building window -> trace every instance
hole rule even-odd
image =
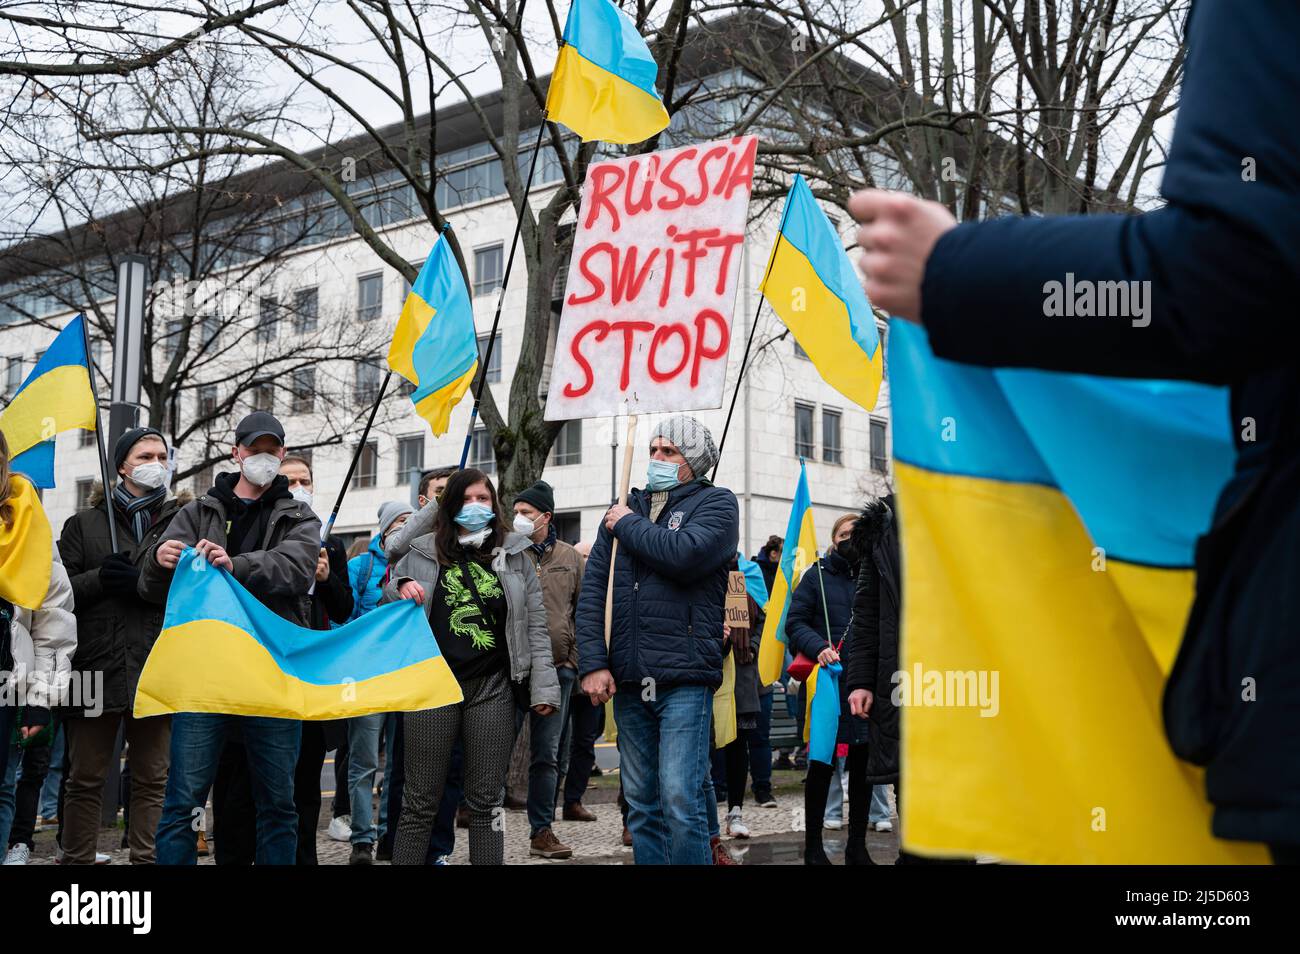
[[[12,356],[7,358],[5,373],[5,395],[11,397],[18,389],[22,383],[23,360],[22,356]]]
[[[795,408],[795,456],[811,458],[815,455],[814,432],[814,406],[796,403]]]
[[[501,336],[499,332],[495,337],[489,364],[487,364],[484,372],[486,381],[490,383],[501,382],[502,363],[501,359],[502,349]],[[477,337],[479,362],[483,364],[488,342],[489,335],[485,334]]]
[[[273,297],[262,297],[259,303],[259,311],[256,341],[264,343],[275,340],[278,336],[279,306],[278,301]]]
[[[96,446],[95,430],[82,429],[78,431],[78,448],[87,448]]]
[[[378,466],[378,446],[376,441],[368,441],[362,450],[351,483],[351,488],[367,488],[376,486]]]
[[[822,430],[823,462],[839,465],[843,465],[843,451],[841,439],[841,411],[823,408],[822,413],[823,426]]]
[[[183,320],[178,319],[166,320],[163,341],[163,356],[169,361],[175,356],[179,348],[184,326]]]
[[[888,474],[888,465],[886,443],[886,425],[884,421],[873,418],[870,422],[870,446],[871,468],[875,473]]]
[[[222,320],[221,316],[214,314],[203,316],[199,324],[201,341],[204,346],[213,351],[217,350],[219,346],[220,333]]]
[[[354,399],[356,404],[364,406],[374,403],[378,395],[381,376],[380,370],[377,365],[366,363],[360,363],[355,366]]]
[[[568,513],[555,513],[552,520],[558,539],[571,545],[579,542],[581,538],[581,513],[572,512]]]
[[[397,449],[397,469],[395,482],[399,487],[409,482],[413,468],[418,474],[423,472],[425,443],[423,435],[399,438]]]
[[[291,409],[293,413],[309,413],[314,411],[315,379],[315,368],[299,368],[292,373],[292,398]]]
[[[274,385],[268,381],[254,384],[251,401],[253,411],[259,411],[274,412]]]
[[[494,451],[489,433],[486,428],[481,427],[475,429],[472,436],[469,457],[469,465],[488,474],[493,474],[496,470]]]
[[[552,450],[551,464],[558,466],[577,464],[581,464],[582,422],[579,418],[566,422],[557,435]]]
[[[371,321],[379,318],[382,311],[382,272],[358,277],[358,306],[357,317],[363,321]]]
[[[317,330],[319,313],[318,290],[315,286],[296,291],[294,297],[294,313],[293,320],[295,333],[300,334],[310,333]]]
[[[204,418],[215,414],[219,401],[217,385],[204,385],[199,387],[197,396],[198,416]]]
[[[76,480],[76,510],[83,510],[89,508],[90,504],[90,497],[94,483],[93,479],[86,478]]]
[[[474,254],[475,270],[473,295],[489,294],[502,286],[504,249],[501,243],[492,246],[476,249]]]
[[[797,340],[793,340],[793,348],[795,357],[805,360],[811,360],[809,355],[802,347]]]

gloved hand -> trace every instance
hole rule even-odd
[[[137,592],[137,585],[140,574],[139,568],[132,563],[125,553],[111,553],[105,559],[99,571],[101,585],[106,595],[121,597],[135,596]]]

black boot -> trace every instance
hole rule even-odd
[[[867,825],[865,821],[858,822],[851,814],[850,819],[848,838],[845,851],[845,865],[875,865],[868,851],[866,843]]]
[[[831,779],[830,766],[816,761],[809,763],[808,777],[804,790],[805,855],[804,860],[805,865],[831,865],[830,861],[824,850],[822,838],[823,824],[829,787]]]

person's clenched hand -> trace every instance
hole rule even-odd
[[[865,276],[865,289],[869,300],[876,307],[893,315],[918,322],[922,320],[921,289],[927,261],[938,239],[957,224],[956,219],[943,204],[896,192],[868,189],[852,194],[848,204],[848,211],[860,224],[856,232],[857,243],[865,250],[858,265]]]

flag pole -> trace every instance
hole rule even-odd
[[[547,122],[543,113],[539,127],[527,178],[523,191],[515,228],[500,289],[493,321],[484,353],[467,432],[459,465],[461,469],[465,468],[479,410],[502,313],[505,295],[521,231],[524,208],[527,203]]]
[[[103,488],[104,504],[109,531],[111,551],[115,553],[119,552],[119,547],[111,497],[112,488],[110,485],[108,464],[101,426],[101,420],[94,379],[94,371],[87,320],[84,313],[79,316],[82,320],[83,342],[85,350],[89,383],[95,410],[95,435]]]
[[[637,413],[631,413],[628,417],[628,425],[618,504],[626,507],[630,486],[631,470],[637,424]],[[615,576],[614,571],[618,548],[618,539],[614,537],[611,544],[605,608],[605,643],[608,650],[612,632],[614,582]]]
[[[321,540],[322,545],[326,542],[331,532],[362,453],[366,445],[366,441],[393,373],[390,368],[385,375],[352,458],[330,515],[322,529]]]
[[[759,302],[754,314],[729,408],[721,437],[718,443],[718,458],[710,478],[711,481],[715,480],[721,460],[722,453],[734,412],[741,384],[746,371],[759,317],[765,300],[764,288],[774,263],[776,249],[782,237],[784,224],[789,210],[790,203],[788,195],[785,206],[762,282],[759,287]]]

